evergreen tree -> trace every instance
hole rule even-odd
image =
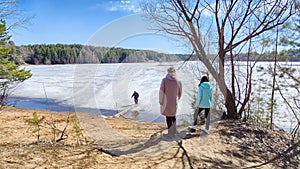
[[[9,44],[8,42],[9,42],[10,37],[7,32],[5,22],[1,20],[0,23],[0,106],[6,105],[6,101],[8,96],[8,90],[16,84],[25,80],[31,77],[31,72],[24,69],[19,69],[19,67],[13,60],[13,58],[9,57],[8,53],[10,52],[12,48]]]

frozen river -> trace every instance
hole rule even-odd
[[[126,116],[134,115],[135,120],[146,121],[164,121],[159,112],[158,96],[161,80],[165,77],[167,68],[172,65],[176,67],[180,67],[179,63],[162,64],[156,63],[129,63],[123,64],[105,64],[61,65],[35,65],[25,66],[26,69],[30,70],[33,76],[24,82],[16,89],[12,92],[12,99],[10,99],[10,104],[14,104],[19,107],[38,109],[46,109],[54,111],[67,111],[88,112],[106,116],[115,114],[125,109],[134,103],[131,97],[133,91],[137,91],[140,95],[139,105],[135,107]],[[178,77],[182,80],[183,86],[183,92],[184,94],[179,104],[178,114],[191,114],[193,111],[191,107],[191,97],[193,94],[193,89],[197,86],[196,82],[192,80],[192,76],[182,68],[178,72]]]
[[[31,70],[33,76],[24,82],[12,92],[9,104],[19,107],[35,109],[45,109],[53,111],[76,112],[87,112],[107,116],[115,115],[133,105],[134,101],[131,97],[133,91],[137,91],[140,95],[140,101],[138,106],[132,108],[125,116],[140,121],[157,121],[162,122],[166,119],[159,112],[158,96],[161,80],[165,77],[167,68],[172,65],[178,69],[177,74],[183,85],[183,96],[179,103],[178,114],[178,118],[192,118],[193,110],[191,106],[196,89],[199,82],[197,79],[206,71],[203,65],[198,66],[198,77],[195,77],[195,68],[190,64],[181,62],[179,63],[131,63],[109,64],[93,64],[71,65],[34,65],[24,66],[26,69]],[[250,102],[254,111],[267,111],[268,107],[257,107],[260,97],[265,102],[269,102],[270,91],[268,87],[271,77],[262,72],[255,71],[253,75],[253,92],[255,92],[255,96]],[[288,109],[279,95],[278,91],[276,91],[276,101],[277,105],[276,109],[275,120],[276,125],[288,131],[296,121],[293,114],[287,111]],[[290,97],[297,97],[297,91],[286,88],[283,92]],[[273,64],[263,62],[256,65],[256,70],[260,69],[259,67],[263,67],[267,70]],[[278,83],[287,83],[288,80],[279,77]],[[241,72],[245,72],[243,65],[236,71]],[[293,65],[299,72],[299,64]],[[297,111],[298,118],[300,116],[299,111]]]

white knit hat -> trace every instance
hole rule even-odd
[[[167,71],[169,73],[176,73],[176,71],[174,67],[169,67]]]

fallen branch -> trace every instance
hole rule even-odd
[[[110,150],[106,150],[101,147],[102,148],[97,148],[97,150],[101,152],[112,156],[113,157],[119,156],[119,155],[109,151]]]

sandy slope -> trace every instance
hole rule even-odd
[[[186,132],[184,127],[179,127],[180,134],[184,139],[166,139],[163,135],[165,132],[165,124],[159,123],[148,123],[136,122],[120,117],[112,117],[106,118],[84,113],[74,113],[69,115],[68,113],[52,113],[45,111],[36,111],[39,117],[45,116],[45,120],[42,124],[41,132],[40,143],[36,143],[37,139],[36,134],[32,132],[33,127],[24,122],[28,119],[32,119],[34,110],[10,108],[6,108],[0,112],[0,129],[1,133],[0,142],[0,168],[95,168],[131,168],[135,169],[150,168],[253,168],[281,168],[286,165],[289,168],[299,168],[299,151],[287,151],[290,146],[288,143],[290,136],[280,132],[274,132],[259,130],[245,123],[225,121],[220,122],[212,128],[209,135],[205,135],[199,131],[191,134]],[[55,126],[62,131],[65,128],[67,119],[70,119],[65,132],[69,137],[57,143],[53,143],[53,133],[50,126]],[[80,122],[77,123],[67,116],[76,115]],[[82,133],[75,130],[78,123],[82,130]],[[277,156],[281,152],[286,152],[287,157]],[[56,136],[56,141],[60,136]]]

